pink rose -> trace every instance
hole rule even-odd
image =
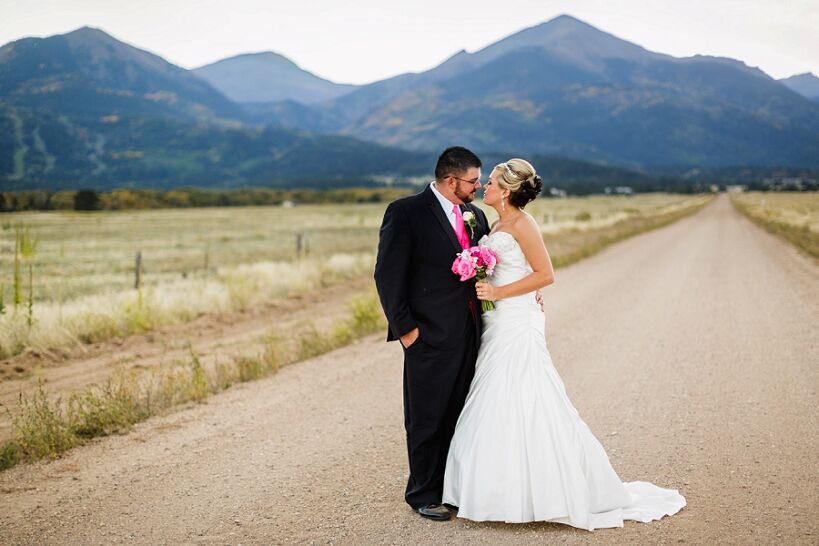
[[[496,253],[487,247],[480,247],[480,258],[487,271],[490,276],[494,268],[497,263],[497,257]]]
[[[452,268],[453,273],[459,275],[462,282],[475,276],[476,272],[476,259],[472,257],[468,251],[465,251],[458,255],[453,263]]]
[[[453,273],[459,275],[462,282],[477,276],[482,279],[492,274],[495,267],[498,262],[497,254],[488,247],[478,246],[474,246],[460,252],[453,263],[452,268]]]

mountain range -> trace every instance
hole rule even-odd
[[[680,59],[650,51],[600,31],[576,19],[564,16],[522,31],[473,54],[461,52],[428,72],[403,76],[365,86],[315,108],[314,118],[337,121],[331,128],[340,133],[410,149],[432,150],[457,140],[479,151],[501,150],[524,154],[543,153],[629,166],[775,164],[816,166],[819,161],[819,105],[795,92],[760,71],[731,59],[700,56]]]
[[[245,110],[192,72],[171,64],[159,57],[123,43],[97,29],[85,27],[67,34],[41,39],[23,39],[0,47],[0,187],[7,189],[87,187],[107,189],[119,186],[170,187],[184,184],[223,188],[250,185],[321,185],[370,183],[376,177],[423,174],[429,155],[392,148],[343,136],[319,135],[273,125],[266,126],[250,123]]]
[[[778,81],[736,60],[702,56],[678,58],[646,50],[566,15],[524,30],[474,53],[461,51],[430,71],[406,74],[362,86],[340,85],[313,75],[282,56],[271,52],[241,55],[188,71],[91,27],[47,38],[23,38],[0,47],[0,188],[140,186],[170,187],[183,184],[205,186],[363,184],[428,176],[438,150],[453,144],[468,145],[486,157],[536,156],[546,171],[565,173],[567,165],[603,179],[641,178],[647,173],[692,167],[719,168],[740,165],[819,168],[819,79],[809,74]]]

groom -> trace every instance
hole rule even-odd
[[[374,276],[381,303],[389,324],[387,341],[399,339],[404,351],[403,401],[410,473],[405,495],[406,502],[423,517],[438,520],[450,520],[450,512],[441,502],[445,466],[450,442],[473,377],[481,329],[481,307],[476,295],[474,280],[463,282],[450,269],[460,250],[476,244],[490,230],[485,214],[471,203],[480,187],[481,161],[474,153],[464,147],[450,147],[439,156],[435,170],[435,180],[420,193],[394,201],[387,207],[381,228]],[[475,221],[464,223],[465,212],[471,212]]]

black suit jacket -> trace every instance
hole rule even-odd
[[[421,193],[394,201],[387,207],[380,231],[380,236],[374,276],[381,303],[389,324],[387,340],[392,341],[418,327],[420,331],[420,337],[426,344],[443,349],[452,348],[462,341],[465,330],[471,322],[480,338],[481,305],[475,293],[474,280],[463,282],[450,269],[461,248],[456,235],[432,189],[428,186]],[[471,204],[461,205],[461,210],[474,212],[476,222],[474,233],[467,225],[467,230],[472,246],[489,231],[488,221],[482,210]],[[470,300],[475,313],[470,313]]]

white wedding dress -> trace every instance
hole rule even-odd
[[[483,333],[473,381],[453,437],[447,459],[442,502],[459,507],[458,517],[479,521],[527,522],[534,521],[557,522],[588,530],[622,526],[625,519],[647,522],[678,512],[687,503],[677,490],[661,488],[647,482],[622,482],[611,466],[606,453],[568,398],[562,381],[553,364],[546,343],[544,318],[533,292],[495,302],[496,310],[483,313]],[[480,243],[496,251],[500,259],[490,280],[493,285],[505,285],[523,278],[532,271],[514,237],[507,232],[499,231],[481,239]]]

